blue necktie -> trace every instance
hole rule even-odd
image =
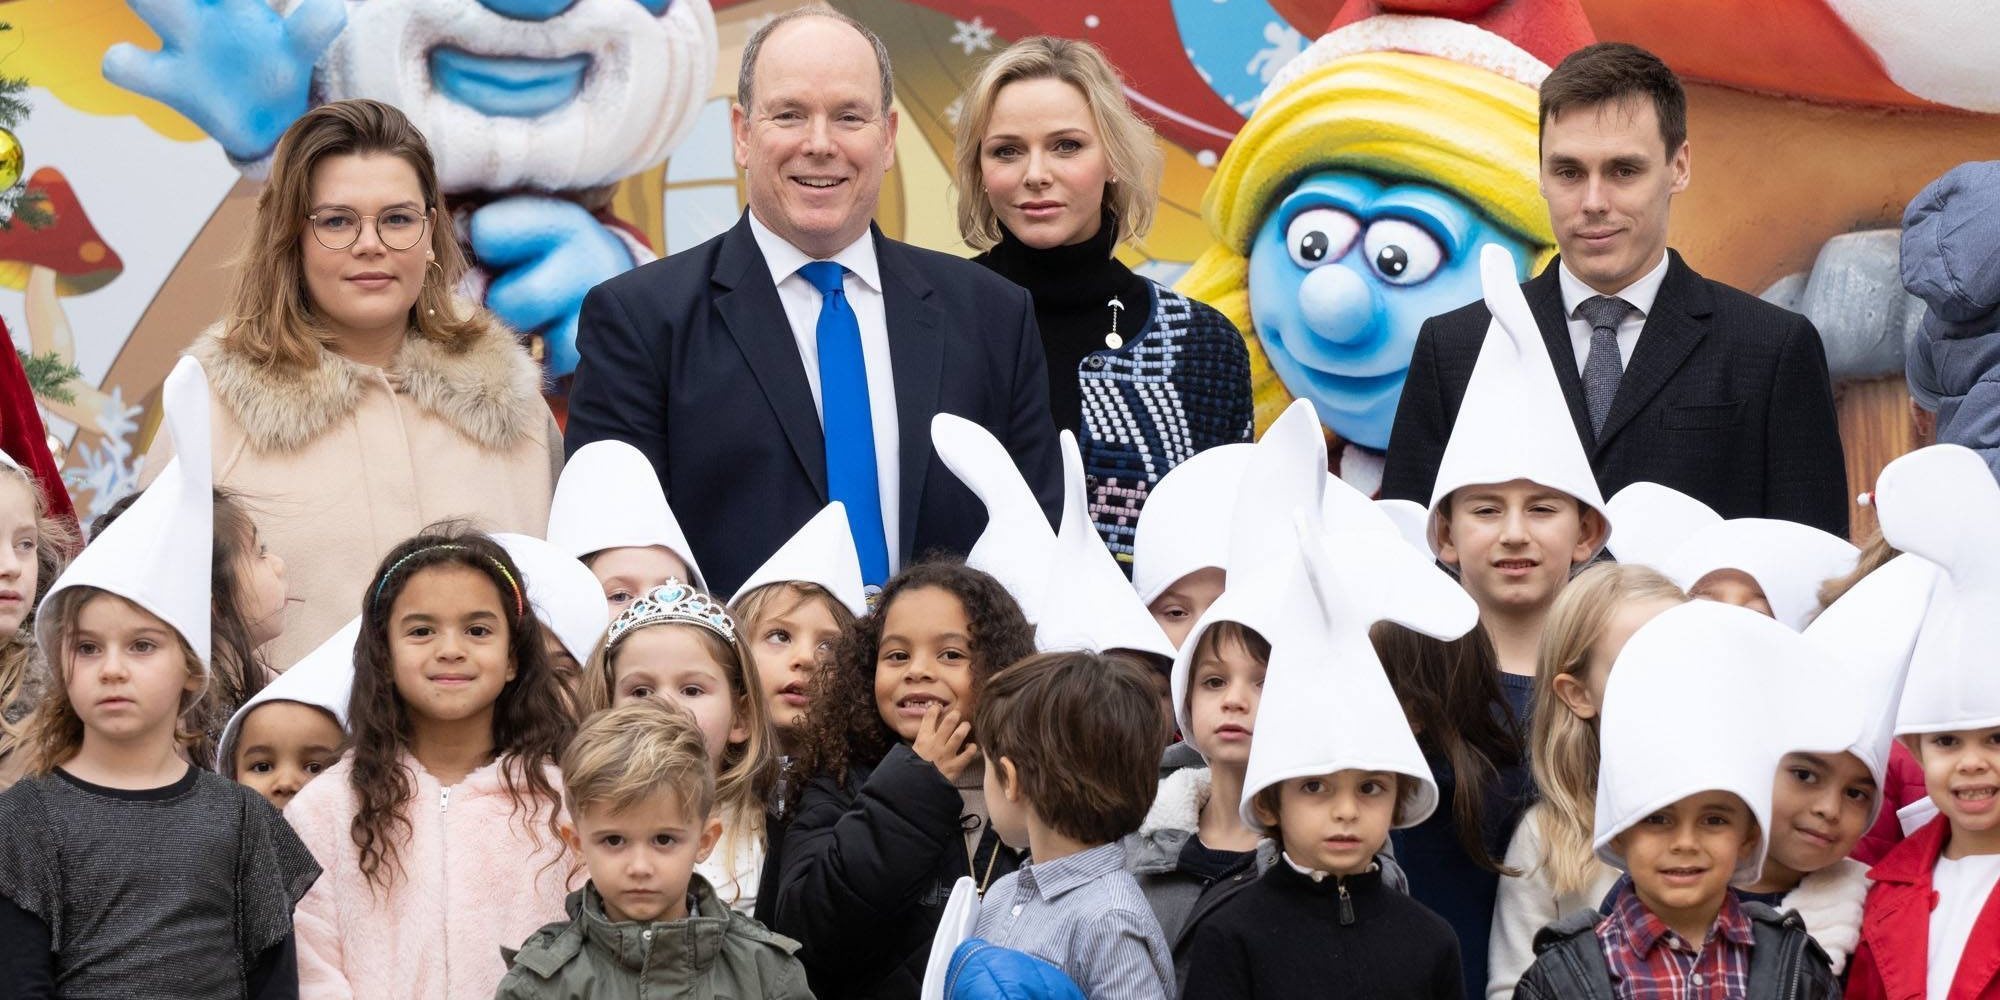
[[[814,261],[801,267],[798,272],[823,295],[816,330],[823,430],[829,499],[844,503],[860,561],[865,584],[881,586],[889,574],[866,370],[857,319],[845,296],[843,282],[846,269],[834,261]]]

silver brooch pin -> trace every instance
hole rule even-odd
[[[1119,317],[1124,307],[1119,298],[1113,297],[1106,303],[1112,311],[1111,318],[1111,328],[1104,338],[1105,345],[1111,349],[1117,349],[1123,346],[1124,341],[1117,331]]]

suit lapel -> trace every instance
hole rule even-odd
[[[931,300],[933,290],[913,263],[906,247],[875,232],[875,245],[883,283],[884,306],[897,409],[900,477],[899,552],[912,553],[921,497],[932,447],[930,426],[932,418],[939,411],[939,386],[943,362],[940,310]]]
[[[1671,250],[1668,269],[1618,388],[1597,445],[1598,453],[1659,393],[1707,333],[1703,319],[1711,313],[1711,304],[1698,276]]]
[[[766,263],[750,231],[747,213],[726,236],[710,281],[719,288],[714,303],[724,325],[739,348],[823,504],[827,497],[824,437],[793,332]]]
[[[1552,261],[1540,274],[1524,285],[1524,293],[1545,342],[1578,437],[1588,453],[1593,438],[1580,377],[1576,364],[1563,304],[1556,262]]]

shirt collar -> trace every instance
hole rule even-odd
[[[1627,286],[1614,294],[1623,299],[1643,316],[1650,314],[1667,271],[1670,255],[1663,251],[1660,261],[1654,267]],[[1586,284],[1569,269],[1566,262],[1558,259],[1559,283],[1566,317],[1574,317],[1578,306],[1584,301],[1601,294]]]
[[[1021,868],[1019,879],[1023,887],[1045,899],[1053,900],[1074,889],[1107,875],[1124,870],[1125,860],[1123,845],[1118,842],[1111,842],[1051,861],[1042,863],[1031,862]]]
[[[1666,942],[1670,935],[1679,940],[1669,927],[1646,907],[1633,886],[1630,875],[1621,878],[1616,890],[1617,898],[1612,911],[1612,918],[1619,921],[1633,952],[1643,960],[1649,958],[1656,947]],[[1754,937],[1750,921],[1742,909],[1734,891],[1727,891],[1709,938],[1746,946],[1753,945]],[[1697,954],[1706,946],[1704,941],[1683,942]]]
[[[774,285],[781,284],[801,267],[815,260],[779,236],[760,221],[754,210],[746,210],[752,234],[770,271]],[[842,265],[875,293],[882,292],[872,227],[829,259]]]

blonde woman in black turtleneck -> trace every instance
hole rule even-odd
[[[961,104],[955,168],[959,229],[970,246],[985,251],[977,260],[1031,292],[1048,362],[1051,411],[1058,428],[1076,432],[1089,480],[1091,517],[1111,550],[1129,569],[1138,514],[1151,487],[1172,467],[1208,446],[1251,440],[1252,404],[1249,361],[1243,337],[1219,312],[1131,271],[1112,255],[1120,242],[1142,236],[1152,221],[1163,160],[1156,136],[1131,110],[1116,72],[1088,42],[1036,36],[1014,44],[991,59]]]

